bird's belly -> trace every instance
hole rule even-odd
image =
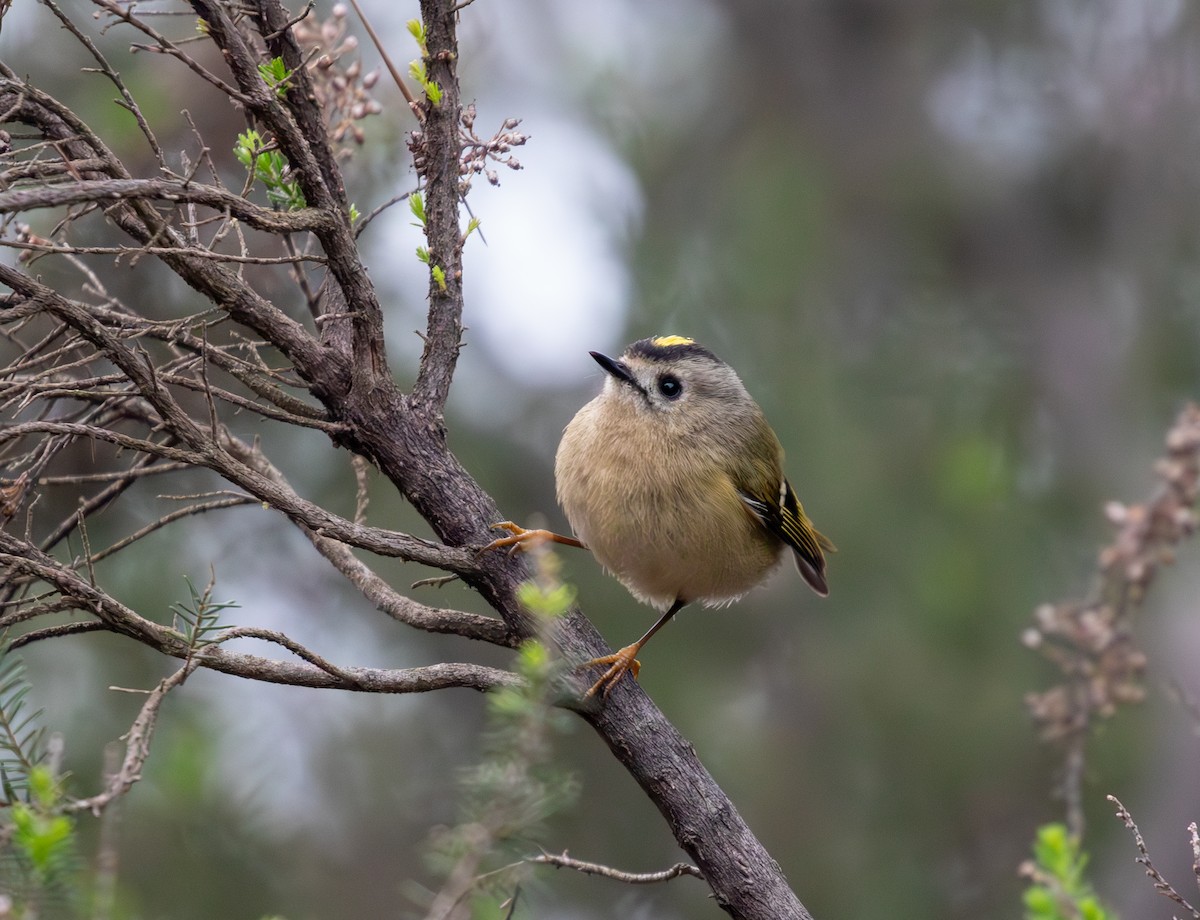
[[[737,504],[720,506],[707,494],[708,507],[703,507],[684,496],[652,490],[627,496],[605,521],[596,520],[592,507],[567,508],[573,528],[599,561],[639,599],[663,610],[678,599],[715,605],[735,600],[760,583],[781,558],[782,543],[762,528],[734,494],[728,499]]]

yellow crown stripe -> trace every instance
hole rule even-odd
[[[652,344],[659,347],[665,347],[695,344],[693,340],[684,336],[674,335],[658,336],[652,340]]]

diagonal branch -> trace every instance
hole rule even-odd
[[[352,553],[345,544],[316,534],[306,528],[302,532],[311,540],[318,551],[370,601],[380,610],[397,621],[428,632],[457,635],[508,647],[516,647],[520,641],[502,619],[456,610],[430,607],[419,603],[395,590]]]
[[[196,60],[160,33],[148,26],[145,21],[133,14],[135,5],[123,5],[113,0],[91,0],[94,4],[100,7],[116,18],[129,24],[145,34],[154,41],[157,50],[178,60],[204,80],[236,101],[244,102],[235,90],[199,64]]]

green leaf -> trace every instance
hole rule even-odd
[[[238,136],[234,149],[235,156],[246,168],[250,169],[258,152],[263,145],[262,137],[254,129],[249,129]]]
[[[12,803],[19,793],[30,789],[36,775],[38,765],[45,757],[44,743],[45,729],[41,722],[42,710],[27,711],[24,706],[31,688],[25,677],[24,665],[20,657],[9,651],[6,642],[0,645],[0,788],[4,803]]]
[[[522,584],[518,589],[517,597],[522,606],[531,612],[543,617],[556,617],[564,615],[574,602],[576,593],[572,586],[565,584],[559,584],[549,589],[543,589],[538,583],[531,581]]]
[[[423,55],[428,55],[427,46],[426,31],[421,21],[415,18],[409,20],[406,24],[409,34],[413,37],[420,49]]]
[[[240,606],[235,602],[216,602],[212,600],[212,591],[215,585],[211,582],[203,592],[198,591],[189,578],[185,576],[185,580],[190,596],[190,604],[172,604],[170,609],[174,615],[176,624],[182,624],[180,631],[191,650],[196,651],[209,643],[211,634],[224,627],[220,621],[220,615],[223,611]]]
[[[441,87],[435,82],[428,79],[426,68],[423,60],[413,60],[409,66],[409,74],[414,81],[420,84],[431,103],[435,106],[439,104],[443,95]]]
[[[266,140],[256,130],[250,129],[238,136],[234,149],[235,156],[247,169],[255,179],[264,185],[269,203],[281,209],[291,211],[306,208],[306,201],[298,183],[289,177],[290,167],[286,158],[280,151],[268,148]]]
[[[67,866],[73,845],[74,824],[71,819],[58,813],[64,799],[61,786],[48,767],[38,765],[30,774],[31,800],[27,803],[16,802],[11,810],[12,841],[17,851],[22,854],[42,882],[47,882]]]
[[[426,226],[426,214],[422,195],[418,192],[413,192],[409,197],[408,201],[411,212],[418,221],[421,227]]]
[[[1023,894],[1027,920],[1116,920],[1116,914],[1103,906],[1084,877],[1084,871],[1088,862],[1088,855],[1082,851],[1079,841],[1059,822],[1039,827],[1032,847],[1035,861],[1034,882]]]
[[[274,90],[280,96],[285,95],[288,88],[288,84],[293,74],[286,66],[281,57],[275,57],[271,61],[259,64],[257,68],[265,83]]]

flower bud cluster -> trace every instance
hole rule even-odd
[[[512,153],[513,148],[522,146],[528,141],[529,136],[517,130],[520,124],[520,119],[510,117],[504,121],[500,128],[490,139],[485,140],[475,133],[476,106],[472,103],[464,107],[461,120],[462,152],[460,158],[461,191],[464,195],[469,191],[472,179],[481,174],[493,186],[499,185],[499,174],[494,165],[503,165],[515,171],[524,167]]]
[[[293,27],[293,33],[305,53],[306,67],[315,96],[326,118],[328,138],[340,159],[352,157],[353,147],[363,144],[365,136],[361,123],[366,117],[381,113],[382,107],[370,94],[379,79],[379,70],[364,73],[361,60],[358,56],[358,39],[347,33],[348,6],[340,3],[334,6],[329,17],[321,21],[312,11]]]
[[[1094,718],[1110,718],[1122,703],[1139,702],[1145,695],[1142,679],[1147,663],[1145,654],[1135,645],[1132,618],[1159,568],[1174,561],[1176,546],[1197,531],[1195,504],[1200,490],[1200,406],[1186,406],[1166,438],[1166,454],[1154,466],[1162,486],[1148,503],[1127,505],[1114,501],[1105,506],[1105,515],[1116,531],[1113,541],[1099,552],[1097,583],[1088,599],[1041,605],[1035,613],[1035,623],[1022,635],[1023,643],[1056,664],[1065,680],[1045,692],[1028,694],[1026,702],[1046,739],[1062,739],[1087,730]]]

